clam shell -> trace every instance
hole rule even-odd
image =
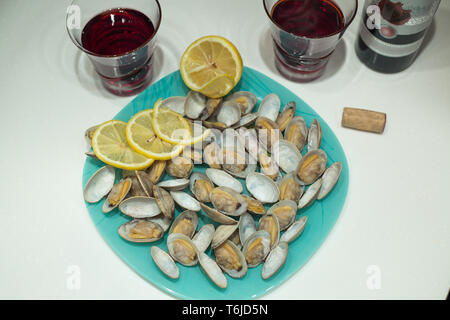
[[[176,261],[180,263],[185,266],[193,266],[197,264],[198,260],[198,251],[195,245],[190,238],[183,234],[179,233],[173,233],[168,235],[167,242],[167,246],[170,256]]]
[[[238,91],[228,96],[225,100],[226,101],[237,103],[241,111],[241,115],[245,115],[251,112],[257,102],[257,98],[255,94],[251,92],[245,91]]]
[[[302,151],[307,140],[308,134],[308,128],[306,123],[303,117],[299,116],[295,116],[289,123],[284,132],[284,139],[292,143],[297,147],[300,152]]]
[[[95,153],[91,151],[87,152],[85,152],[85,155],[91,158],[99,160]]]
[[[327,154],[322,150],[319,149],[310,151],[302,158],[297,167],[295,171],[296,173],[295,177],[298,183],[302,185],[309,185],[315,182],[323,173],[327,167]]]
[[[260,117],[265,117],[275,122],[277,119],[279,114],[281,103],[279,96],[273,93],[268,95],[264,98],[260,104],[258,109],[258,113]]]
[[[183,212],[174,220],[169,230],[169,234],[176,233],[181,233],[185,235],[190,238],[192,238],[196,231],[198,224],[198,215],[193,211],[187,210]]]
[[[242,194],[244,195],[242,195],[247,202],[247,211],[255,214],[262,215],[266,213],[266,209],[265,208],[261,202],[249,196]]]
[[[153,197],[153,182],[151,181],[151,177],[144,171],[135,171],[135,174],[141,187],[141,190],[143,190],[146,196],[149,197]]]
[[[226,129],[227,127],[228,126],[224,123],[217,121],[207,121],[205,120],[201,123],[207,128],[214,129],[222,131]]]
[[[279,184],[280,194],[280,200],[291,200],[297,202],[298,202],[301,197],[303,194],[305,189],[305,185],[300,185],[295,178],[295,172],[290,172],[283,177]]]
[[[219,287],[222,288],[226,288],[227,286],[227,280],[221,269],[216,262],[203,252],[199,252],[198,256],[198,260],[202,268],[211,281]]]
[[[255,159],[251,158],[249,154],[244,151],[240,152],[236,152],[232,151],[228,152],[225,150],[223,150],[223,162],[222,167],[224,171],[236,177],[245,179],[250,172],[255,172],[257,167]],[[234,154],[234,158],[232,154],[230,157],[230,152]],[[242,166],[244,168],[242,171]]]
[[[254,233],[248,238],[244,245],[242,252],[246,260],[247,264],[249,268],[255,267],[263,261],[270,251],[270,235],[266,230],[262,230]],[[255,243],[255,241],[259,241],[261,243]]]
[[[147,195],[137,177],[135,175],[130,177],[131,179],[131,188],[128,195],[129,197],[142,196],[147,197]]]
[[[189,187],[189,188],[191,192],[199,202],[210,202],[210,198],[209,196],[210,192],[214,189],[214,186],[206,174],[199,172],[193,172],[190,178]]]
[[[165,190],[162,188],[157,186],[153,186],[153,193],[159,207],[164,216],[165,216],[169,219],[172,219],[174,215],[175,206],[174,201],[170,194]]]
[[[203,210],[208,217],[217,222],[221,224],[235,224],[238,222],[232,218],[224,214],[213,208],[207,206],[202,203],[200,203],[200,205]]]
[[[250,113],[241,117],[241,119],[235,124],[231,127],[236,129],[241,127],[245,127],[249,126],[255,122],[259,115],[257,114],[259,113]]]
[[[99,201],[108,194],[114,185],[115,177],[115,169],[110,166],[104,166],[95,172],[92,176],[87,182],[84,188],[83,193],[84,198],[86,202],[91,203],[95,203]]]
[[[310,126],[308,136],[308,151],[319,149],[321,143],[322,133],[321,127],[320,124],[317,119],[314,119]]]
[[[170,194],[175,202],[181,207],[187,210],[196,211],[200,211],[200,203],[194,198],[188,194],[182,191],[170,191]]]
[[[153,260],[159,269],[165,274],[169,277],[173,279],[178,279],[179,277],[179,269],[178,267],[172,258],[168,253],[156,246],[152,246],[151,251],[151,255]]]
[[[211,244],[211,248],[214,249],[216,248],[226,241],[226,240],[230,238],[233,233],[238,229],[238,223],[236,222],[235,224],[229,225],[219,225],[219,226],[215,231],[212,240]]]
[[[271,179],[263,174],[254,172],[249,174],[246,179],[246,185],[247,189],[252,195],[255,198],[264,204],[265,203],[273,203],[278,201],[280,193],[279,189],[276,183]]]
[[[119,183],[115,184],[111,190],[102,207],[102,211],[105,213],[111,212],[113,210],[119,205],[121,201],[123,201],[129,192],[131,188],[132,180],[131,178],[125,178],[127,179],[122,179]]]
[[[253,159],[257,159],[260,148],[259,145],[258,136],[255,128],[249,129],[242,127],[238,129],[237,130],[238,138],[240,142],[248,153]]]
[[[239,216],[246,212],[247,208],[247,202],[241,195],[230,188],[224,187],[217,187],[212,190],[210,194],[210,198],[213,205],[215,209],[227,215],[234,216]],[[234,202],[230,199],[237,200]],[[236,208],[234,207],[234,203],[236,204]]]
[[[170,219],[166,217],[161,213],[160,214],[154,217],[149,218],[145,218],[149,221],[159,224],[163,229],[165,233],[169,228],[171,226],[172,222],[173,219]]]
[[[260,116],[255,123],[255,128],[258,134],[258,143],[264,148],[268,151],[271,151],[272,146],[282,137],[281,132],[277,124],[273,121],[265,117]]]
[[[162,238],[164,234],[164,231],[160,225],[146,219],[135,219],[120,226],[118,230],[119,235],[124,239],[131,242],[140,243],[145,243],[154,242]],[[129,235],[140,224],[144,224],[148,228],[153,231],[154,229],[157,233],[153,236],[148,238],[143,238],[133,237]]]
[[[154,217],[160,214],[161,211],[155,199],[148,197],[136,196],[138,197],[131,197],[126,199],[121,202],[119,206],[119,210],[126,215],[135,218],[145,218]]]
[[[263,230],[267,231],[270,235],[271,241],[271,248],[272,248],[278,244],[280,236],[280,227],[278,219],[276,215],[268,212],[267,214],[260,218],[257,230],[259,231]]]
[[[210,224],[206,224],[196,233],[192,239],[197,248],[199,252],[203,252],[208,248],[212,241],[214,233],[215,233],[215,229],[214,225]]]
[[[272,156],[268,155],[266,151],[261,149],[258,155],[258,161],[260,165],[260,169],[261,173],[262,173],[268,177],[273,180],[277,180],[279,172],[279,168],[278,165],[274,159],[272,153]]]
[[[287,258],[288,252],[288,244],[285,242],[281,242],[271,250],[264,263],[261,270],[261,275],[263,279],[267,279],[273,276],[284,264]]]
[[[164,174],[167,162],[163,160],[156,160],[146,171],[148,174],[152,183],[154,184],[158,183]]]
[[[178,156],[168,161],[167,160],[166,171],[170,176],[177,178],[187,178],[191,173],[193,171],[194,165],[191,159],[182,156]]]
[[[173,111],[178,113],[183,116],[185,115],[185,107],[186,97],[180,96],[174,96],[166,99],[162,101],[162,105],[161,106],[167,107]]]
[[[339,162],[335,162],[328,168],[327,168],[322,176],[322,183],[317,199],[320,200],[326,197],[336,184],[340,176],[340,174],[342,170],[342,164]]]
[[[248,268],[247,263],[244,256],[238,247],[234,243],[229,240],[227,240],[219,246],[214,249],[214,254],[216,258],[216,261],[220,268],[229,275],[234,278],[242,278],[246,273]],[[236,263],[235,258],[239,259],[238,260],[238,269],[235,268],[234,265]],[[229,256],[231,251],[235,255],[234,258]]]
[[[293,118],[295,114],[296,108],[296,103],[293,101],[288,102],[283,108],[281,113],[279,115],[276,120],[277,125],[278,124],[281,131],[284,131],[289,123]]]
[[[280,231],[284,230],[291,226],[294,222],[296,218],[297,210],[297,202],[290,200],[284,200],[275,204],[269,209],[267,213],[276,215],[280,227]]]
[[[220,169],[221,167],[222,162],[221,155],[221,149],[218,143],[216,142],[212,142],[205,147],[203,151],[203,156],[204,162],[214,169]]]
[[[239,222],[239,235],[240,241],[241,243],[245,243],[248,238],[254,233],[256,232],[256,227],[255,222],[253,218],[249,213],[244,213],[246,214],[241,215]]]
[[[96,125],[91,127],[86,130],[84,136],[87,143],[89,147],[92,147],[92,141],[91,143],[92,137],[93,135],[96,130],[99,126],[100,125]]]
[[[200,120],[206,120],[216,113],[220,107],[222,102],[222,99],[220,98],[216,99],[212,98],[208,98],[206,102],[204,110],[201,112],[200,116]]]
[[[283,139],[281,139],[275,143],[272,150],[273,157],[281,169],[286,173],[294,171],[297,167],[299,163],[302,158],[302,156],[300,152],[295,145],[288,141]]]
[[[217,121],[224,123],[227,127],[230,127],[240,121],[241,117],[241,111],[238,104],[234,103],[230,101],[227,101],[222,104],[216,116]]]
[[[191,119],[198,119],[203,111],[206,107],[206,97],[200,93],[195,91],[190,91],[187,96],[185,101],[184,108],[184,112],[185,116]]]
[[[320,177],[318,180],[311,185],[300,199],[298,205],[298,209],[301,209],[306,207],[312,204],[316,199],[319,193],[321,187],[322,181]]]
[[[180,191],[185,189],[189,184],[189,179],[183,178],[179,179],[172,179],[159,182],[157,185],[158,186],[167,190],[172,191]]]
[[[239,193],[243,193],[243,187],[240,181],[233,177],[229,174],[222,170],[211,168],[209,168],[205,170],[206,174],[212,182],[216,185],[220,187],[226,187],[230,188]]]
[[[307,216],[303,216],[292,224],[281,236],[280,238],[280,242],[285,242],[289,243],[293,241],[299,236],[300,236],[304,229],[307,221]]]

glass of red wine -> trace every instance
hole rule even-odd
[[[275,55],[275,64],[279,72],[287,79],[298,82],[307,82],[319,78],[323,73],[330,57],[346,30],[353,20],[357,12],[358,0],[262,0],[265,10],[271,22],[271,30]]]
[[[152,67],[157,33],[161,20],[161,8],[158,0],[74,0],[67,10],[67,29],[74,44],[89,57],[105,88],[110,92],[116,95],[123,96],[133,95],[141,91],[150,84],[152,77]]]

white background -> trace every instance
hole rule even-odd
[[[246,65],[262,72],[284,85],[310,104],[332,128],[344,147],[350,166],[350,186],[345,206],[334,228],[324,243],[306,265],[284,284],[263,297],[265,299],[444,299],[450,286],[450,84],[450,2],[443,0],[421,54],[413,66],[405,72],[393,75],[377,74],[361,64],[354,51],[361,10],[336,51],[324,76],[313,83],[297,84],[284,79],[275,71],[267,18],[260,0],[189,0],[161,0],[163,17],[156,54],[155,81],[176,70],[183,50],[195,39],[206,34],[217,34],[229,38],[238,48]],[[47,299],[173,299],[135,273],[109,248],[91,222],[82,198],[81,180],[86,148],[83,133],[86,128],[112,118],[132,99],[112,96],[99,86],[89,61],[71,42],[65,30],[65,14],[69,1],[39,0],[3,0],[0,4],[0,166],[1,170],[0,183],[0,298]],[[343,107],[362,107],[388,113],[385,134],[379,135],[342,128],[340,124]],[[80,288],[74,291],[67,287],[68,271],[73,264],[80,269]],[[380,289],[372,290],[367,285],[373,264],[380,272]]]

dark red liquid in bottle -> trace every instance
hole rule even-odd
[[[84,28],[82,34],[82,46],[86,49],[96,54],[109,56],[114,55],[121,55],[132,51],[138,48],[148,41],[155,34],[155,29],[152,22],[147,16],[140,12],[132,9],[124,9],[116,8],[104,12],[96,16],[89,21]]]
[[[281,0],[273,7],[271,15],[273,20],[281,29],[299,36],[310,38],[316,38],[325,37],[338,32],[344,28],[344,20],[342,12],[336,4],[330,0]]]

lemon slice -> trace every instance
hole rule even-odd
[[[110,120],[100,125],[93,134],[92,141],[93,150],[96,156],[102,161],[112,166],[127,170],[141,170],[150,166],[155,161],[136,152],[128,145],[126,137],[126,129],[127,123],[117,120]]]
[[[208,84],[219,76],[225,75],[233,79],[233,87],[238,83],[242,75],[243,68],[242,59],[236,47],[231,42],[224,38],[219,36],[205,36],[193,42],[185,51],[181,59],[180,66],[181,75],[186,85],[192,90],[201,92]],[[223,77],[216,85],[220,82],[224,87],[229,87],[229,82]],[[230,91],[228,90],[214,90],[214,92],[224,91],[222,92]],[[206,90],[204,94],[210,93]]]
[[[171,144],[160,139],[155,133],[152,126],[153,109],[149,109],[140,112],[133,116],[129,121],[126,128],[126,139],[131,148],[137,152],[147,157],[157,160],[169,160],[179,155],[183,150],[183,146]]]
[[[177,145],[182,145],[184,146],[194,144],[206,138],[210,133],[210,129],[204,130],[192,130],[192,124],[187,120],[177,113],[168,108],[163,106],[160,98],[155,104],[153,110],[152,124],[155,134],[162,140],[169,143]],[[197,135],[193,136],[193,131]]]
[[[199,92],[210,98],[214,98],[215,99],[220,98],[228,94],[235,86],[233,78],[225,74],[218,76],[205,85]]]

